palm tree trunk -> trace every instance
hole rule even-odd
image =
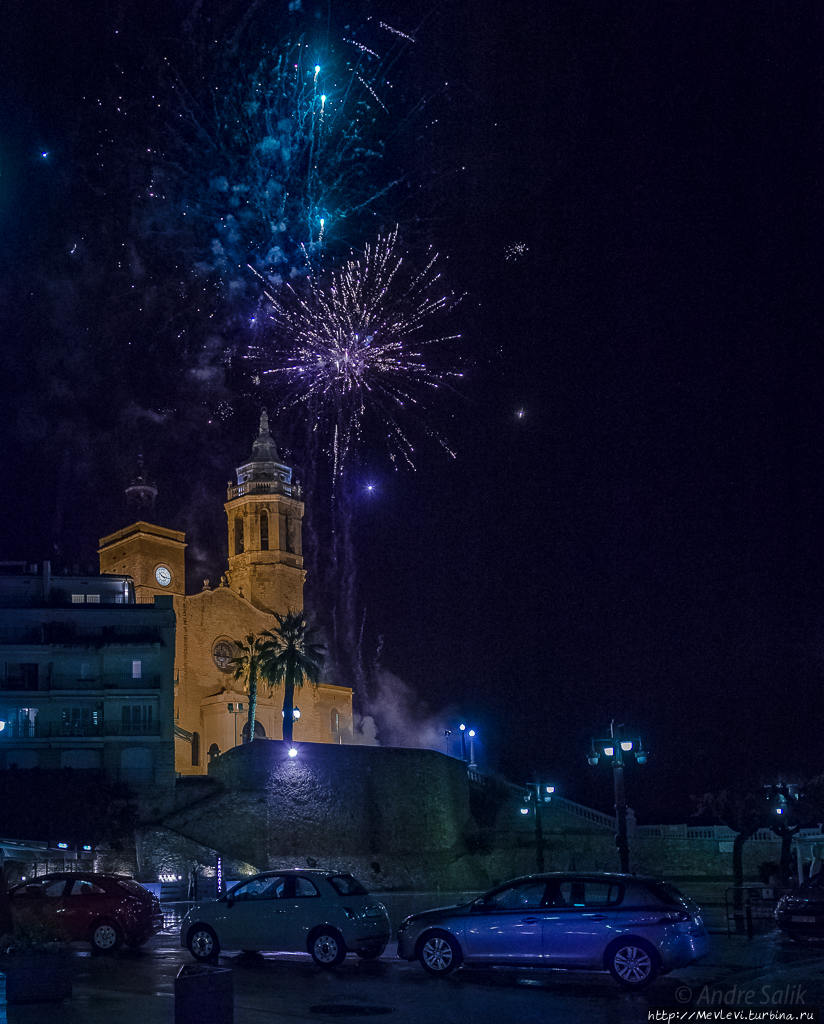
[[[254,738],[257,697],[257,675],[255,666],[250,666],[249,675],[249,686],[248,737],[247,742],[251,742]]]
[[[293,741],[293,722],[294,684],[287,681],[284,687],[283,720],[283,741],[291,746]]]

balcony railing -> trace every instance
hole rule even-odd
[[[283,494],[287,496],[300,498],[300,486],[277,480],[270,481],[249,481],[236,485],[229,486],[227,492],[227,500],[231,501],[236,498],[248,495],[263,494]]]
[[[159,721],[154,721],[146,723],[133,723],[127,724],[120,721],[105,721],[105,736],[155,736],[160,735],[160,725]]]
[[[160,722],[156,721],[144,724],[124,724],[119,721],[107,721],[102,724],[74,725],[59,723],[35,721],[21,725],[13,722],[7,722],[5,728],[0,733],[0,742],[56,738],[138,736],[160,736]]]
[[[20,680],[12,680],[0,681],[0,690],[5,691],[29,692],[33,691],[44,692],[51,690],[65,691],[69,690],[88,691],[111,690],[157,690],[161,688],[163,677],[159,674],[146,674],[137,679],[128,674],[105,673],[98,676],[82,676],[63,674],[54,675],[50,678],[39,678],[36,685]]]
[[[140,645],[158,644],[162,642],[161,630],[152,626],[140,627],[91,625],[85,622],[81,624],[72,622],[48,622],[43,624],[0,627],[0,645],[97,646]]]

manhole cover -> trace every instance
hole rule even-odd
[[[394,1008],[390,1007],[349,1004],[318,1004],[309,1008],[311,1013],[333,1016],[362,1016],[383,1015],[394,1012]]]

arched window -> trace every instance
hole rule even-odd
[[[209,747],[208,754],[209,760],[210,762],[214,760],[220,756],[220,749],[216,743],[214,743]]]
[[[256,718],[255,723],[254,738],[266,738],[265,730],[258,718]],[[242,742],[244,743],[248,742],[249,734],[249,724],[247,718],[242,730]]]
[[[191,753],[192,757],[191,760],[192,766],[199,766],[200,750],[200,736],[198,732],[193,732],[191,743]]]
[[[269,550],[269,518],[267,510],[263,510],[260,515],[260,549],[264,551]]]
[[[331,730],[334,735],[340,731],[339,724],[339,713],[337,709],[333,708],[331,711]]]
[[[235,517],[235,524],[234,536],[235,542],[235,555],[243,553],[244,549],[244,525],[242,517]]]

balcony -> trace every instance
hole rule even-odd
[[[161,630],[157,627],[92,625],[85,620],[81,623],[60,621],[16,626],[0,626],[0,645],[45,645],[61,647],[84,646],[100,647],[104,646],[155,645],[162,644]]]
[[[107,673],[97,676],[81,676],[61,674],[53,675],[51,679],[45,678],[38,679],[34,685],[31,681],[13,680],[0,681],[0,690],[6,692],[29,692],[68,691],[133,690],[160,690],[163,677],[159,674],[146,674],[137,679],[128,674]]]
[[[249,481],[236,485],[229,485],[227,492],[227,500],[230,501],[242,496],[261,494],[259,495],[281,494],[291,497],[300,498],[300,487],[284,481],[276,480],[263,481],[263,480]]]
[[[143,723],[125,723],[116,720],[105,722],[105,736],[160,736],[160,721],[154,721]]]
[[[19,726],[12,722],[7,723],[5,728],[0,733],[0,743],[58,738],[129,737],[160,735],[160,722],[154,721],[149,723],[124,725],[121,721],[107,721],[102,724],[74,725],[37,721]]]

